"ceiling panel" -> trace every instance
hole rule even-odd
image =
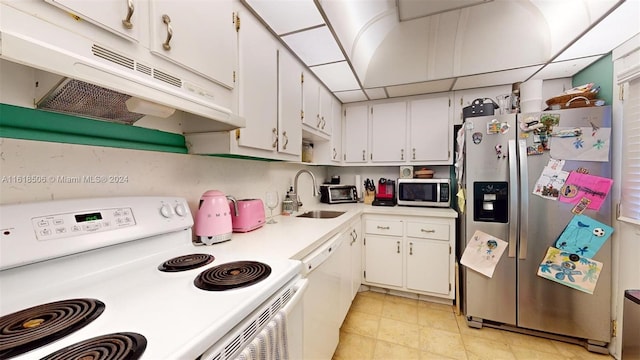
[[[316,66],[310,68],[314,73],[327,87],[331,91],[337,91],[354,90],[361,89],[351,69],[346,61],[342,61],[340,62]]]
[[[346,103],[362,101],[366,101],[367,97],[366,96],[362,90],[354,90],[352,91],[347,91],[335,92],[334,94],[342,103]]]
[[[371,88],[369,89],[365,89],[365,91],[367,95],[371,100],[388,98],[388,96],[385,89],[383,88]]]
[[[536,66],[495,72],[469,76],[461,77],[457,78],[456,82],[452,90],[457,90],[475,88],[509,84],[526,80],[543,66],[541,64]]]
[[[601,58],[601,55],[583,58],[552,63],[547,65],[541,70],[533,76],[533,79],[553,79],[571,77],[600,58]]]
[[[404,21],[418,18],[441,13],[484,3],[492,0],[398,0],[399,14],[400,21]]]
[[[276,34],[280,35],[325,24],[323,19],[313,1],[314,0],[245,0],[248,5],[271,27]]]
[[[324,26],[322,27],[283,36],[282,39],[298,56],[307,66],[311,66],[345,60],[341,51],[328,28]]]
[[[388,93],[390,97],[395,97],[415,95],[441,92],[445,92],[450,90],[454,82],[454,78],[450,79],[446,79],[424,82],[404,85],[392,86],[386,88]]]

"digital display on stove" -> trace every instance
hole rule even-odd
[[[94,221],[103,219],[101,213],[97,212],[95,213],[79,214],[75,215],[76,222],[80,223],[83,222]]]

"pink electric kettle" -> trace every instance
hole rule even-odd
[[[202,195],[199,204],[195,219],[194,230],[197,240],[207,245],[210,245],[230,240],[232,233],[232,222],[230,206],[227,199],[233,200],[235,213],[238,212],[236,203],[234,199],[217,190],[209,190]]]

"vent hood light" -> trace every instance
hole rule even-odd
[[[166,118],[172,115],[175,111],[175,109],[170,107],[148,101],[136,97],[132,97],[125,101],[125,103],[127,108],[130,112],[154,116],[162,118]]]

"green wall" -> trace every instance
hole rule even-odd
[[[610,53],[603,57],[573,76],[572,81],[572,86],[578,86],[592,82],[601,87],[597,98],[605,100],[606,105],[611,105],[613,97],[613,69],[612,54]]]

